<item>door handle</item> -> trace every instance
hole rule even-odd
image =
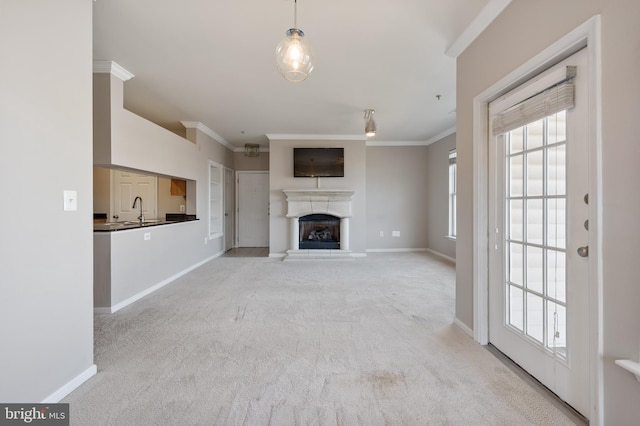
[[[579,247],[577,250],[578,255],[585,258],[588,257],[589,253],[589,247],[587,246],[582,246],[584,247]]]

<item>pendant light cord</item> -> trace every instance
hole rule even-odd
[[[297,0],[294,0],[294,29],[297,29]]]

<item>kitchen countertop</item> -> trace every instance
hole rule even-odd
[[[148,219],[141,223],[137,221],[107,222],[103,223],[94,223],[94,232],[110,232],[143,228],[172,224],[194,221],[199,219],[177,220]]]

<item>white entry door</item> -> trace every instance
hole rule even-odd
[[[238,172],[237,188],[238,200],[237,233],[239,247],[269,247],[269,176],[268,172]]]
[[[140,215],[139,203],[133,208],[133,202],[137,196],[141,197],[143,201],[143,211],[146,219],[154,219],[157,215],[157,177],[133,173],[128,171],[120,170],[112,170],[112,207],[111,216],[114,221],[136,221]]]
[[[490,105],[492,135],[490,139],[490,165],[489,224],[493,234],[490,238],[489,299],[489,341],[551,390],[585,416],[590,413],[588,258],[588,139],[588,72],[586,51],[581,51]],[[540,108],[554,109],[564,102],[575,104],[565,109],[542,114],[535,111]],[[558,75],[566,76],[566,70],[578,72],[575,78],[558,82]],[[534,109],[529,106],[542,99]]]

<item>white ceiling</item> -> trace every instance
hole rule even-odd
[[[487,10],[504,0],[405,0],[394,1],[370,0],[299,0],[297,21],[315,52],[316,66],[309,78],[301,83],[289,83],[278,72],[275,65],[275,47],[293,25],[294,0],[180,0],[96,0],[94,4],[94,60],[113,60],[136,76],[125,83],[125,107],[165,128],[182,133],[181,121],[199,121],[223,138],[221,142],[240,147],[247,143],[268,144],[267,134],[292,135],[347,135],[364,138],[364,109],[373,108],[378,129],[375,142],[425,142],[455,126],[455,58],[446,54],[448,49],[457,50],[471,39],[481,17],[487,25],[494,16],[487,18]]]

